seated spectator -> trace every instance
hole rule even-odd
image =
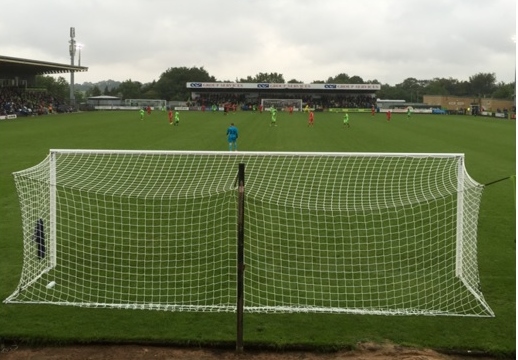
[[[23,87],[0,87],[0,115],[8,115],[15,114],[18,116],[23,116],[44,115],[49,113],[53,108],[57,108],[60,106],[64,106],[64,101],[59,101],[54,97],[45,91],[27,89]]]

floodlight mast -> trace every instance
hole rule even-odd
[[[69,49],[71,60],[71,65],[74,66],[74,60],[76,49],[75,32],[75,28],[71,26],[70,30],[70,34]],[[74,88],[74,72],[75,71],[71,70],[70,85],[70,105],[74,105],[75,103]]]
[[[84,45],[80,43],[78,43],[76,44],[76,48],[78,51],[78,66],[81,66],[81,51]]]

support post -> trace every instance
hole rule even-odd
[[[55,152],[51,152],[49,162],[49,227],[47,242],[49,249],[47,249],[50,254],[50,268],[56,267],[57,263],[57,203],[56,175],[57,167],[57,155]]]
[[[245,267],[244,260],[244,197],[245,199],[244,189],[245,163],[239,163],[238,180],[238,210],[237,229],[238,227],[237,236],[237,251],[238,249],[237,258],[237,327],[236,348],[237,352],[243,352],[243,322],[244,300],[244,271]]]

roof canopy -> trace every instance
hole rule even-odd
[[[98,95],[100,96],[92,96],[87,98],[90,100],[111,100],[120,99],[120,97],[114,96],[102,95]]]
[[[88,67],[67,65],[57,63],[34,60],[3,56],[0,55],[0,74],[23,75],[35,75],[52,74],[76,72],[81,72],[88,71]]]

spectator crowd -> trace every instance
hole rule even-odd
[[[0,87],[0,116],[7,115],[27,116],[48,114],[54,112],[64,112],[68,110],[64,102],[54,97],[44,90],[34,90],[17,87]]]
[[[307,104],[312,107],[323,110],[331,108],[360,108],[371,109],[374,105],[376,108],[376,98],[369,95],[357,94],[335,95],[329,95],[325,94],[321,95],[303,95],[283,94],[277,93],[273,94],[262,94],[261,97],[257,96],[253,98],[248,94],[230,94],[221,93],[217,94],[201,94],[189,105],[198,106],[204,106],[209,107],[213,105],[221,105],[227,103],[236,104],[240,107],[246,106],[248,108],[253,108],[253,105],[259,106],[261,102],[261,98],[276,99],[302,99],[303,106]]]
[[[261,98],[276,99],[302,99],[303,106],[307,105],[319,110],[325,110],[331,108],[363,108],[370,109],[373,105],[376,106],[376,98],[370,95],[356,94],[346,94],[342,95],[330,94],[291,94],[275,93],[261,94],[231,93],[202,93],[195,99],[189,102],[188,106],[197,106],[209,108],[215,105],[221,108],[225,104],[232,104],[242,109],[247,109],[258,108],[261,102]],[[10,115],[25,116],[45,115],[51,113],[69,112],[73,109],[63,101],[50,94],[45,90],[37,89],[27,89],[23,87],[0,87],[0,116]]]

